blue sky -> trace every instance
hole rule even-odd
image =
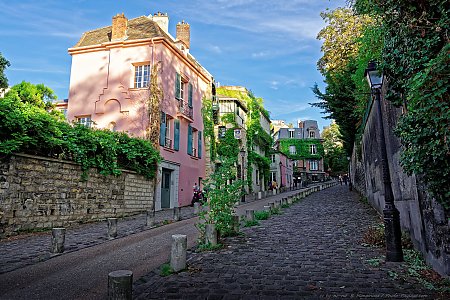
[[[43,83],[53,89],[59,98],[68,98],[71,59],[66,50],[76,44],[83,32],[110,25],[112,16],[123,12],[129,19],[161,11],[170,14],[169,30],[175,37],[175,24],[183,19],[191,25],[191,54],[223,85],[240,85],[252,90],[255,95],[264,99],[265,106],[271,113],[272,119],[281,119],[295,124],[298,119],[316,119],[319,123],[320,129],[331,121],[322,119],[323,114],[316,108],[311,108],[308,103],[317,101],[310,89],[316,82],[323,87],[323,80],[316,67],[317,60],[321,57],[320,42],[316,40],[316,35],[325,25],[319,14],[326,9],[345,5],[345,0],[144,0],[42,0],[38,1],[24,0],[0,0],[0,53],[11,62],[11,66],[5,71],[11,86],[24,80],[34,83]]]

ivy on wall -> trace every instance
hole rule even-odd
[[[280,151],[289,158],[294,160],[309,159],[321,159],[324,155],[324,148],[320,140],[321,139],[280,139],[279,141],[280,147]],[[311,145],[316,145],[316,154],[311,154]],[[295,146],[296,153],[291,155],[290,151],[290,146]]]
[[[202,108],[201,110],[204,128],[204,132],[203,133],[205,137],[205,138],[209,139],[210,153],[210,157],[212,162],[214,162],[215,161],[217,152],[216,147],[216,141],[214,131],[214,124],[212,104],[212,99],[203,98],[202,101]]]

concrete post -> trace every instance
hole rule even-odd
[[[239,217],[238,215],[234,215],[232,216],[233,220],[233,230],[235,233],[239,233],[240,222]]]
[[[51,253],[53,253],[55,254],[64,252],[65,234],[65,228],[52,228],[52,232],[51,249]]]
[[[275,200],[275,208],[280,208],[281,206],[281,201],[279,200]]]
[[[181,212],[181,207],[174,207],[173,210],[173,219],[174,221],[178,221],[180,220]]]
[[[271,211],[273,211],[275,209],[275,205],[274,202],[270,202],[268,203]]]
[[[258,193],[258,200],[262,199],[262,193],[260,190]]]
[[[253,221],[255,220],[254,211],[255,210],[246,210],[246,220],[249,221]]]
[[[282,199],[281,205],[286,205],[287,203],[287,199],[288,198],[284,197]]]
[[[200,211],[200,204],[199,202],[195,202],[194,205],[194,215],[198,215]]]
[[[287,203],[288,205],[292,205],[293,201],[293,197],[288,197],[287,199]]]
[[[151,227],[154,226],[155,222],[155,218],[154,211],[152,210],[148,210],[146,216],[146,225],[147,227]]]
[[[117,218],[109,218],[107,219],[108,225],[108,237],[109,239],[113,239],[117,237]]]
[[[274,194],[272,195],[276,195],[277,193],[276,189],[273,189],[272,193]]]
[[[213,246],[217,245],[217,231],[215,228],[215,224],[206,224],[205,233],[205,239],[206,244],[211,244],[209,245]]]
[[[187,241],[187,237],[186,235],[176,234],[177,235],[172,235],[172,240],[171,255],[170,264],[171,268],[174,272],[178,272],[185,269],[186,267],[186,261]]]
[[[108,273],[108,300],[132,300],[132,293],[133,273],[128,270],[119,270]]]

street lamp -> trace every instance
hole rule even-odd
[[[382,112],[381,103],[381,90],[383,83],[383,74],[378,71],[377,68],[376,62],[370,61],[365,72],[366,77],[371,88],[372,95],[375,97],[378,128],[376,129],[379,131],[378,138],[378,142],[381,154],[381,163],[383,179],[385,204],[383,212],[385,229],[386,253],[386,261],[400,262],[403,261],[403,255],[401,243],[401,234],[399,212],[395,206],[388,162]]]
[[[241,159],[241,178],[242,182],[241,193],[241,202],[245,202],[245,197],[244,180],[244,160],[245,154],[246,152],[244,148],[242,148],[239,153],[240,153]]]

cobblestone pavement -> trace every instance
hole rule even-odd
[[[50,252],[51,238],[51,232],[44,232],[12,237],[12,239],[0,240],[0,274],[1,274],[46,260],[52,257]],[[65,253],[76,251],[88,247],[94,246],[102,243],[108,241],[107,234],[107,222],[106,220],[98,222],[78,225],[66,230],[65,249]],[[118,220],[118,238],[123,237],[149,229],[146,225],[146,214],[140,214],[135,216],[123,218]],[[173,221],[173,209],[168,209],[155,212],[155,225],[159,226],[168,221]],[[181,207],[181,219],[187,219],[194,217],[194,211],[192,207]],[[287,192],[279,195],[264,199],[263,201],[269,202],[269,199],[285,197],[295,192]],[[257,202],[253,200],[247,200],[246,205],[250,202]]]
[[[368,227],[377,223],[378,217],[374,210],[359,201],[356,193],[349,193],[347,186],[336,186],[313,194],[283,211],[282,215],[275,215],[254,227],[242,229],[244,235],[226,239],[224,249],[213,252],[189,252],[188,257],[188,271],[161,278],[157,269],[138,280],[134,283],[134,295],[136,299],[323,299],[347,299],[351,298],[364,299],[435,299],[436,295],[414,282],[401,281],[390,277],[388,273],[403,267],[401,263],[383,263],[376,267],[370,263],[371,259],[383,257],[383,249],[362,246],[361,238]]]

